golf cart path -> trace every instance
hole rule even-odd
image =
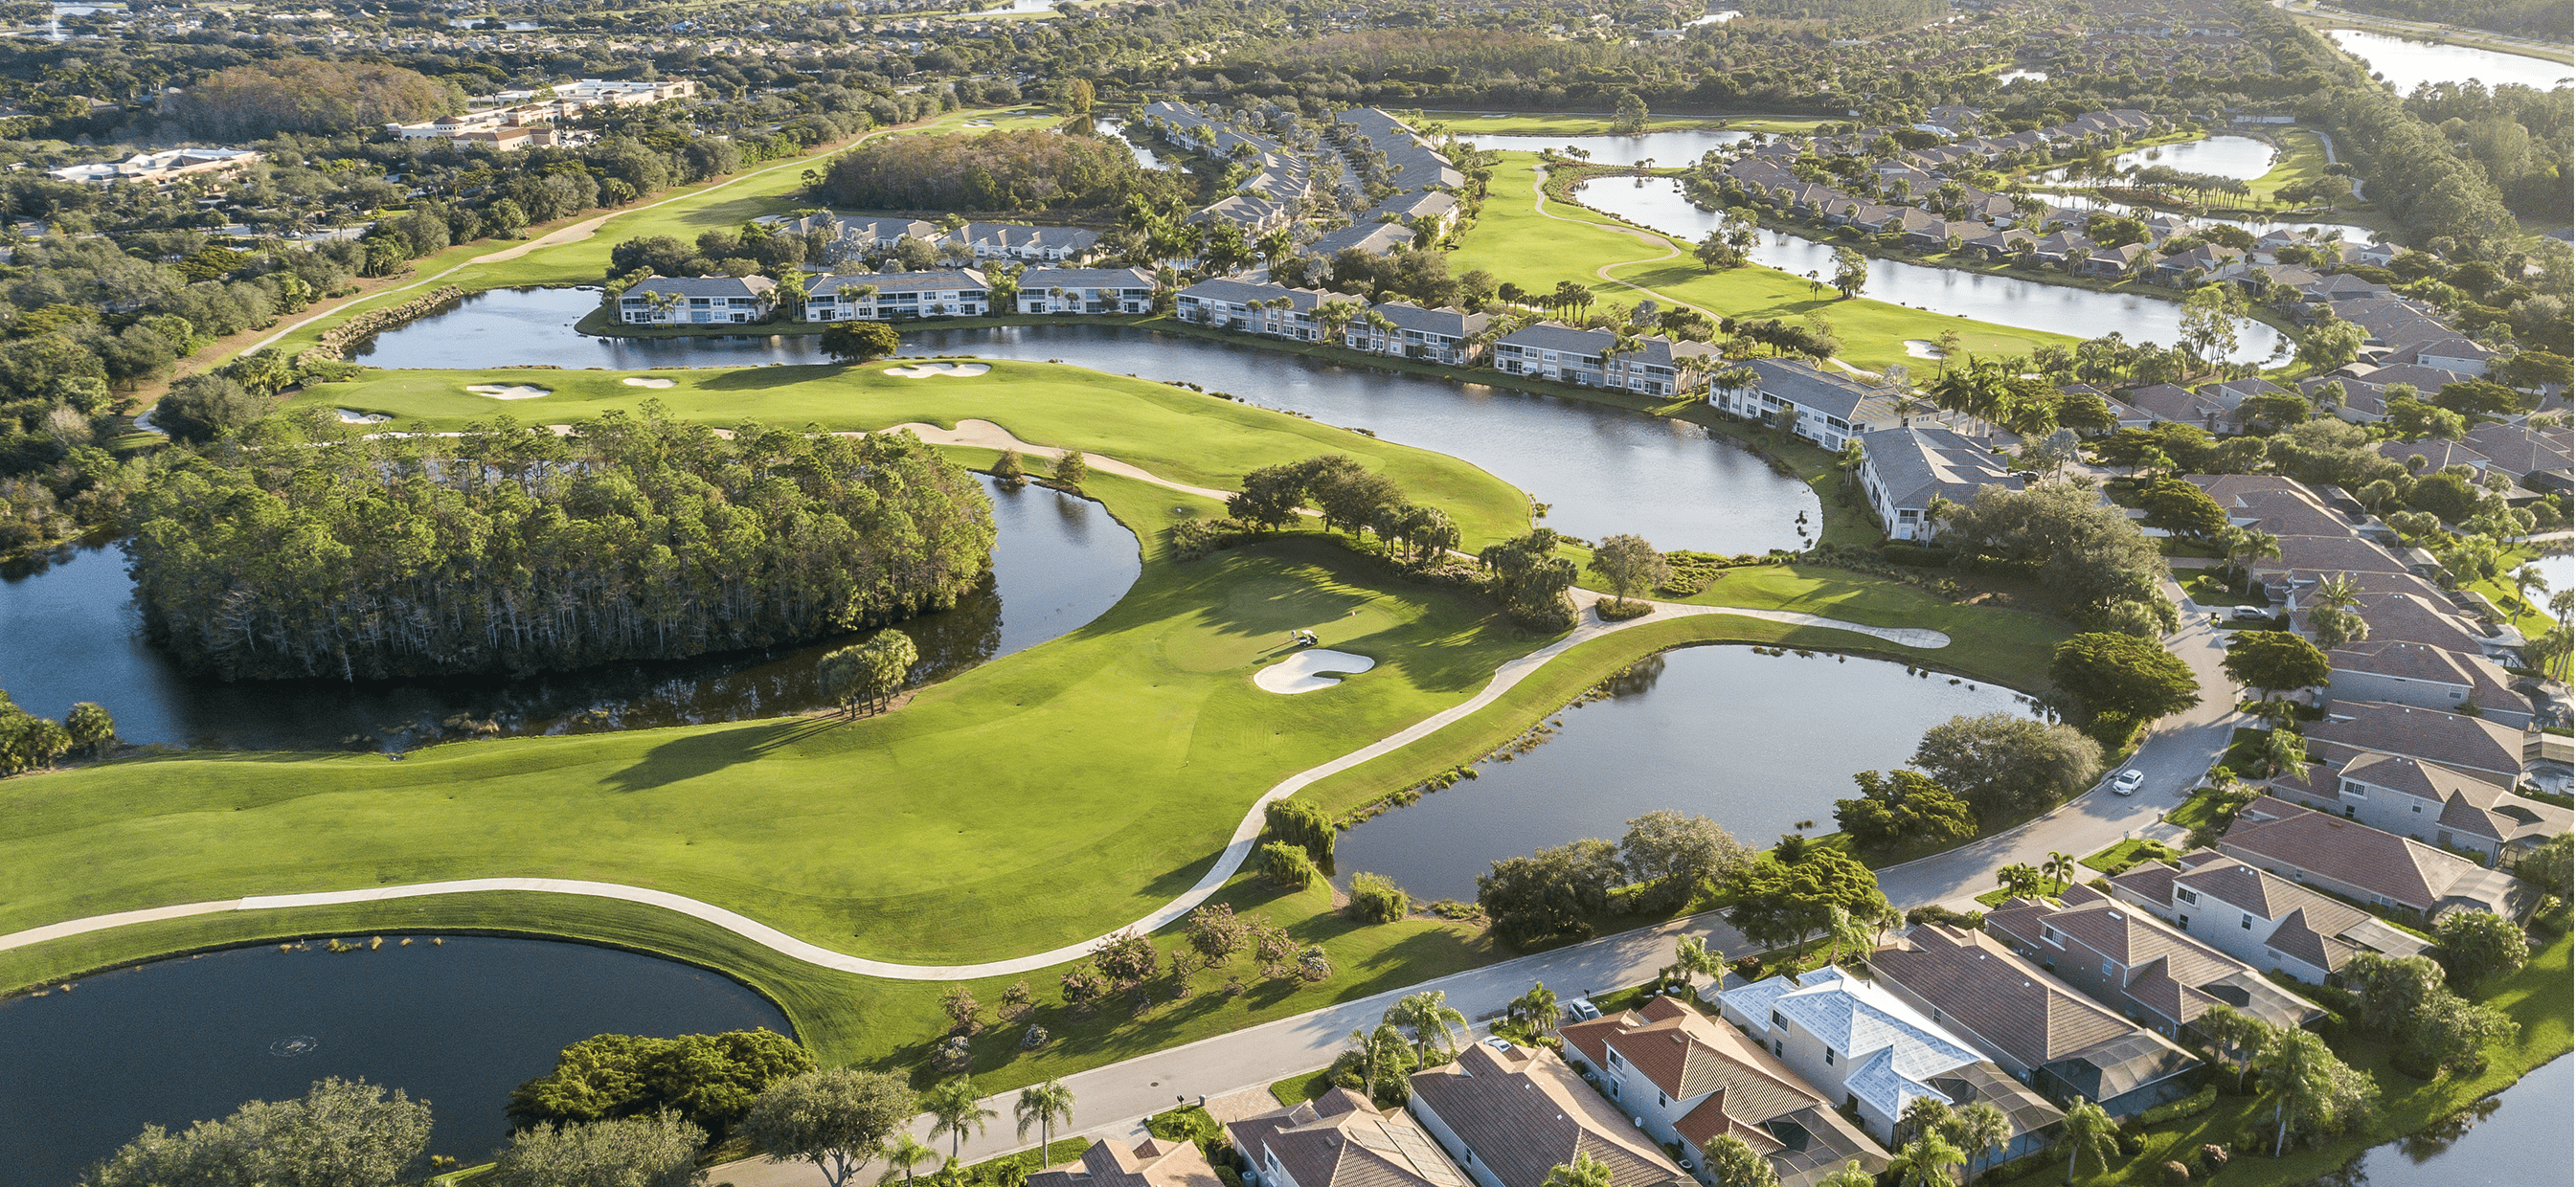
[[[1150,913],[1106,934],[1026,956],[963,965],[921,965],[869,959],[815,945],[731,910],[677,894],[645,887],[575,879],[494,877],[205,901],[87,917],[0,935],[0,951],[140,923],[208,914],[375,902],[450,894],[502,892],[567,894],[612,899],[668,909],[718,926],[796,960],[847,973],[906,981],[948,981],[1033,972],[1082,958],[1108,938],[1128,930],[1151,933],[1182,918],[1216,893],[1243,867],[1265,825],[1265,807],[1319,781],[1406,747],[1494,703],[1549,661],[1594,639],[1650,623],[1712,615],[1732,615],[1791,625],[1843,630],[1911,649],[1934,650],[1949,646],[1949,636],[1934,629],[1877,627],[1803,612],[1651,602],[1649,613],[1618,621],[1603,621],[1596,608],[1607,595],[1577,587],[1569,592],[1578,607],[1578,626],[1559,640],[1500,665],[1485,687],[1472,697],[1386,737],[1282,780],[1250,805],[1217,860],[1192,888]],[[897,425],[946,443],[1022,449],[1051,456],[1062,451],[1026,444],[991,422],[967,420],[951,431],[920,424]],[[1173,483],[1124,462],[1085,453],[1093,465],[1174,489],[1221,498],[1227,493]]]

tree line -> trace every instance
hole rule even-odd
[[[1153,199],[1173,196],[1186,182],[1172,172],[1143,169],[1126,145],[1103,138],[1036,129],[996,131],[974,136],[908,136],[880,138],[834,157],[810,191],[818,201],[860,209],[1023,212],[1121,208],[1132,196]]]
[[[566,669],[626,658],[670,658],[819,637],[949,606],[988,570],[995,534],[990,503],[973,477],[909,435],[815,436],[746,424],[729,440],[649,403],[636,413],[608,412],[563,437],[502,418],[450,438],[361,439],[320,417],[274,418],[232,439],[224,460],[190,457],[137,500],[129,548],[148,635],[184,665],[225,678],[384,678],[434,673]]]

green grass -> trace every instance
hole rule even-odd
[[[1314,1072],[1274,1082],[1269,1088],[1272,1096],[1284,1106],[1292,1106],[1321,1098],[1333,1088],[1328,1069],[1321,1069]]]
[[[2268,1141],[2258,1150],[2238,1148],[2239,1133],[2257,1129],[2268,1139],[2272,1104],[2259,1096],[2222,1096],[2210,1111],[2148,1130],[2143,1152],[2133,1159],[2114,1159],[2107,1171],[2077,1175],[2077,1187],[2109,1187],[2161,1181],[2159,1167],[2207,1144],[2227,1145],[2236,1156],[2220,1174],[2204,1181],[2222,1187],[2281,1187],[2320,1181],[2371,1146],[2423,1130],[2517,1081],[2524,1073],[2569,1053],[2576,993],[2571,993],[2570,940],[2563,936],[2538,951],[2527,967],[2469,996],[2506,1011],[2522,1028],[2516,1041],[2487,1046],[2488,1068],[2479,1075],[2423,1081],[2393,1070],[2388,1061],[2394,1047],[2383,1035],[2349,1033],[2333,1041],[2340,1057],[2379,1082],[2383,1094],[2380,1118],[2365,1132],[2349,1135],[2313,1149],[2293,1148],[2284,1158],[2268,1158]],[[2037,1164],[2013,1182],[2036,1187],[2063,1182],[2066,1169],[2062,1158]]]
[[[1347,453],[1396,480],[1415,500],[1447,509],[1472,547],[1526,531],[1529,501],[1519,490],[1454,458],[1173,386],[1058,364],[994,360],[986,376],[909,379],[886,374],[892,364],[623,372],[508,369],[489,371],[373,371],[350,383],[315,386],[300,401],[388,414],[397,430],[444,431],[507,414],[523,423],[569,423],[653,399],[681,418],[727,427],[751,420],[798,428],[813,424],[834,431],[869,430],[918,421],[952,429],[960,419],[988,419],[1028,442],[1078,448],[1137,465],[1162,478],[1204,488],[1231,489],[1253,468],[1328,453]],[[554,392],[541,399],[500,401],[464,390],[483,383],[536,385]],[[621,382],[636,373],[672,378],[668,389],[640,389]]]
[[[1950,646],[1930,651],[1886,647],[1914,662],[2035,693],[2050,687],[2047,669],[2052,648],[2073,632],[2065,621],[2040,613],[1950,602],[1914,587],[1845,570],[1815,566],[1789,565],[1733,568],[1689,601],[1694,603],[1813,613],[1874,626],[1913,626],[1940,630],[1950,635]]]
[[[1627,284],[1650,290],[1664,303],[1685,302],[1717,316],[1798,321],[1813,315],[1829,321],[1845,344],[1843,359],[1872,371],[1900,362],[1919,367],[1924,361],[1906,354],[1906,340],[1936,340],[1945,332],[1959,332],[1963,350],[1982,356],[2029,353],[2042,344],[2072,345],[2077,339],[2064,335],[1993,325],[1863,298],[1843,300],[1828,287],[1818,292],[1803,278],[1757,264],[1710,273],[1688,255],[1685,243],[1676,254],[1626,232],[1550,218],[1535,212],[1535,154],[1504,152],[1475,225],[1464,235],[1451,267],[1456,273],[1479,267],[1533,292],[1552,291],[1559,281],[1574,280],[1606,298],[1630,303],[1645,295]],[[1597,223],[1616,223],[1613,217],[1549,199],[1547,209],[1555,215]],[[1601,280],[1595,271],[1607,265],[1620,284]]]
[[[2278,151],[2272,166],[2264,175],[2248,182],[2252,198],[2264,204],[2278,204],[2277,192],[2284,187],[2304,184],[2324,178],[2328,163],[2323,145],[2315,133],[2304,130],[2291,130],[2281,134],[2274,142]],[[2349,186],[2341,197],[2343,203],[2350,204]]]
[[[2511,615],[2511,623],[2527,637],[2535,639],[2553,627],[2554,621],[2545,610],[2548,594],[2539,592],[2535,594],[2541,605],[2527,605],[2509,581],[2498,579],[2479,579],[2467,583],[2464,587],[2485,597],[2503,613]],[[2545,558],[2535,549],[2527,545],[2510,548],[2503,556],[2499,572],[2508,575],[2521,565],[2530,564],[2546,567],[2553,564],[2564,568],[2568,563],[2567,553]]]
[[[2177,851],[2157,840],[2134,838],[2119,842],[2081,860],[2081,864],[2106,876],[2115,876],[2148,861],[2170,861],[2177,856]]]
[[[2197,830],[2205,826],[2215,827],[2223,817],[2223,803],[2220,796],[2211,791],[2199,791],[2190,796],[2184,803],[2167,812],[2164,819],[2169,823],[2190,830]]]
[[[1424,111],[1424,123],[1446,126],[1451,133],[1471,141],[1478,132],[1496,135],[1545,135],[1596,136],[1613,134],[1614,116],[1585,113],[1499,113],[1442,111]],[[1648,118],[1648,131],[1715,130],[1742,126],[1750,130],[1753,123],[1761,122],[1685,116],[1657,116]]]
[[[2000,907],[2014,896],[2014,891],[2005,887],[1998,887],[1975,897],[1975,901],[1987,910]],[[2061,899],[2069,886],[2067,882],[2043,877],[2038,883],[2035,893],[2040,897],[2052,900]]]

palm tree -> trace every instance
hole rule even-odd
[[[989,1121],[998,1117],[998,1112],[985,1106],[976,1095],[969,1076],[961,1075],[940,1082],[924,1093],[919,1106],[933,1117],[932,1136],[947,1133],[952,1137],[952,1158],[958,1157],[962,1139],[970,1130],[979,1136]]]
[[[1830,908],[1826,929],[1829,942],[1828,965],[1838,962],[1840,950],[1848,943],[1857,953],[1867,949],[1871,936],[1870,920],[1855,916],[1844,907],[1837,905]]]
[[[1971,1182],[1977,1177],[1990,1153],[1998,1155],[2013,1136],[2013,1127],[2007,1114],[1992,1102],[1980,1100],[1971,1102],[1955,1112],[1949,1135],[1968,1154],[1967,1177]]]
[[[2547,579],[2535,565],[2525,564],[2517,568],[2507,578],[2515,588],[2526,611],[2535,610],[2536,606],[2531,601],[2532,589],[2547,587]]]
[[[1579,1151],[1571,1163],[1558,1165],[1549,1171],[1542,1183],[1542,1187],[1610,1187],[1611,1173],[1608,1167],[1587,1151]]]
[[[1998,885],[2008,890],[2012,897],[2024,897],[2036,891],[2041,879],[2040,871],[2026,863],[2016,863],[2000,869],[1997,874]]]
[[[2230,566],[2244,570],[2248,588],[2251,584],[2250,565],[2260,559],[2281,557],[2278,536],[2258,529],[2231,527],[2220,530],[2218,541]]]
[[[2211,1043],[2238,1065],[2240,1093],[2245,1075],[2251,1070],[2254,1058],[2269,1044],[2274,1028],[2262,1020],[2223,1004],[2211,1006],[2194,1025]]]
[[[1965,1162],[1965,1155],[1936,1129],[1926,1128],[1900,1150],[1890,1161],[1889,1171],[1896,1176],[1896,1187],[1948,1187],[1952,1180],[1949,1168]]]
[[[1023,1141],[1033,1122],[1041,1129],[1040,1163],[1044,1166],[1051,1158],[1051,1126],[1058,1120],[1071,1126],[1076,1094],[1059,1079],[1050,1079],[1042,1083],[1024,1088],[1016,1101],[1017,1135]]]
[[[1877,1177],[1866,1169],[1857,1161],[1851,1161],[1818,1181],[1817,1187],[1876,1187]]]
[[[2284,1028],[2274,1033],[2271,1040],[2252,1062],[2265,1092],[2275,1099],[2276,1141],[2275,1158],[2285,1149],[2287,1132],[2292,1116],[2308,1112],[2334,1089],[2331,1071],[2335,1058],[2319,1037],[2297,1028]]]
[[[896,1134],[883,1153],[889,1166],[880,1179],[880,1183],[889,1182],[899,1174],[907,1184],[911,1183],[915,1167],[939,1159],[934,1147],[923,1144],[909,1130],[900,1130]]]
[[[1509,1004],[1510,1016],[1522,1022],[1533,1034],[1547,1034],[1556,1029],[1561,1014],[1557,995],[1542,982],[1534,982],[1531,990]]]
[[[2358,584],[2349,572],[2321,579],[2311,595],[2311,601],[2318,607],[2346,611],[2356,609],[2362,596]]]
[[[2265,746],[2264,759],[2270,774],[2277,775],[2285,771],[2298,771],[2306,765],[2307,757],[2303,736],[2290,729],[2277,725],[2268,732]]]
[[[2090,1157],[2102,1170],[2108,1170],[2108,1153],[2113,1147],[2115,1124],[2102,1106],[2088,1100],[2078,1100],[2067,1111],[2062,1123],[2064,1137],[2070,1152],[2066,1182],[2072,1184],[2079,1159]]]
[[[1890,1133],[1895,1145],[1903,1146],[1919,1134],[1937,1132],[1953,1120],[1953,1115],[1948,1102],[1940,1096],[1915,1096],[1906,1102]]]
[[[1725,970],[1723,955],[1708,950],[1704,937],[1685,935],[1676,940],[1676,957],[1672,968],[1686,974],[1697,974],[1720,979]]]
[[[2075,861],[2070,854],[2051,850],[2041,868],[2044,875],[2059,886],[2061,890],[2070,885],[2075,874]]]
[[[1426,990],[1401,999],[1387,1010],[1383,1020],[1408,1032],[1416,1052],[1418,1066],[1430,1066],[1430,1050],[1436,1044],[1445,1052],[1451,1049],[1449,1042],[1452,1025],[1464,1033],[1468,1024],[1467,1016],[1446,1003],[1444,991]]]

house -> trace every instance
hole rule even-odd
[[[2478,651],[2461,651],[2403,639],[2375,637],[2348,643],[2326,653],[2333,672],[2325,693],[2331,699],[2386,703],[2457,712],[2475,709],[2478,715],[2514,729],[2527,728],[2533,717],[2529,700],[2511,689],[2509,673]]]
[[[1401,1110],[1380,1111],[1359,1092],[1338,1086],[1316,1100],[1225,1124],[1228,1138],[1259,1179],[1260,1187],[1468,1187],[1467,1181],[1424,1130]]]
[[[1683,1180],[1685,1173],[1651,1138],[1551,1050],[1506,1044],[1478,1043],[1467,1046],[1452,1063],[1411,1075],[1408,1111],[1478,1187],[1541,1187],[1555,1167],[1572,1163],[1578,1154],[1588,1154],[1609,1169],[1611,1187],[1658,1187]]]
[[[1399,222],[1360,222],[1323,234],[1305,247],[1305,253],[1325,260],[1342,251],[1354,250],[1371,255],[1384,255],[1412,245],[1416,237],[1413,230]]]
[[[629,286],[619,296],[620,322],[645,325],[746,323],[760,320],[768,312],[774,295],[775,282],[760,276],[675,278],[653,276]]]
[[[245,149],[185,148],[138,153],[123,161],[69,166],[46,170],[47,174],[59,180],[104,187],[119,182],[135,182],[163,189],[183,179],[241,171],[264,159],[264,153]]]
[[[2034,246],[2038,237],[2030,232],[2015,228],[1975,236],[1964,241],[1963,246],[1977,250],[1990,260],[2009,259]]]
[[[2163,256],[2151,266],[2152,275],[2157,282],[2175,287],[2185,287],[2202,275],[2215,271],[2229,263],[2242,258],[2243,253],[2236,249],[2207,244],[2202,244],[2186,251]]]
[[[1025,1187],[1222,1187],[1221,1180],[1196,1143],[1188,1140],[1167,1141],[1150,1137],[1134,1145],[1119,1139],[1098,1139],[1075,1160],[1029,1174]]]
[[[2220,852],[2299,884],[2410,919],[2428,921],[2447,909],[2480,909],[2518,919],[2537,893],[2504,873],[2412,840],[2273,796],[2263,796],[2242,810],[2217,845]]]
[[[1222,221],[1235,225],[1250,239],[1293,222],[1295,209],[1286,203],[1240,194],[1231,194],[1191,214],[1187,220],[1192,223]]]
[[[2285,772],[2269,781],[2271,794],[2300,806],[2355,820],[2367,826],[2452,851],[2476,855],[2484,864],[2498,868],[2551,837],[2576,827],[2576,813],[2430,762],[2401,756],[2360,752],[2311,762],[2298,772]]]
[[[2093,1002],[2011,951],[2002,941],[1979,932],[1930,923],[1913,926],[1894,943],[1871,952],[1867,962],[1882,986],[1950,1033],[1969,1041],[2014,1077],[2060,1107],[2078,1098],[2094,1101],[2115,1116],[2124,1116],[2190,1093],[2198,1059],[2172,1042]]]
[[[1715,358],[1717,349],[1705,343],[1677,342],[1661,337],[1632,338],[1635,350],[1617,351],[1621,336],[1608,330],[1582,329],[1553,322],[1539,322],[1502,337],[1493,344],[1493,365],[1506,373],[1532,375],[1577,386],[1613,387],[1653,396],[1677,395],[1693,384],[1684,382],[1680,360],[1687,358]]]
[[[2012,1135],[1999,1147],[1973,1153],[1973,1159],[1992,1166],[2045,1148],[2064,1112],[2011,1078],[1962,1039],[1955,1037],[1888,990],[1832,965],[1792,977],[1780,976],[1725,991],[1717,998],[1724,1015],[1827,1096],[1841,1095],[1872,1138],[1893,1149],[1896,1127],[1910,1101],[1928,1096],[1957,1107],[1981,1100],[1995,1105],[2012,1121]]]
[[[1894,394],[1793,359],[1753,359],[1742,365],[1754,376],[1751,384],[1740,388],[1712,389],[1710,402],[1721,410],[1750,419],[1777,420],[1787,411],[1795,434],[1813,440],[1829,451],[1838,451],[1855,436],[1903,425]]]
[[[2519,779],[2524,768],[2523,733],[2480,718],[2398,704],[2353,702],[2334,705],[2325,719],[2302,727],[2313,751],[2317,743],[2339,744],[2356,749],[2423,759],[2507,788]]]
[[[1451,365],[1473,365],[1486,353],[1484,344],[1472,341],[1491,321],[1490,315],[1451,308],[1428,309],[1406,302],[1385,302],[1371,307],[1377,318],[1356,318],[1345,328],[1345,344],[1353,348],[1393,357],[1424,359]]]
[[[2083,883],[2066,887],[2059,905],[2016,897],[1986,915],[1986,931],[2046,971],[2166,1037],[2180,1039],[2195,1035],[2198,1018],[2221,1003],[2279,1028],[2299,1027],[2323,1013],[2312,1004],[2273,985],[2255,968]]]
[[[1092,268],[1028,268],[1018,278],[1018,310],[1027,314],[1139,314],[1153,311],[1156,287],[1153,275],[1141,268],[1118,269]]]
[[[2003,459],[1987,446],[1944,427],[1914,426],[1859,433],[1862,460],[1858,481],[1889,539],[1929,542],[1941,529],[1929,516],[1935,498],[1966,505],[1988,486],[2014,491],[2023,489],[2025,480],[2010,473]]]
[[[950,234],[949,240],[970,248],[978,260],[993,259],[1056,263],[1080,262],[1092,253],[1100,237],[1099,232],[1085,229],[989,223],[967,223]]]
[[[2187,389],[2171,384],[2156,384],[2130,390],[2121,396],[2125,403],[2159,421],[2212,427],[2227,411],[2210,399]]]
[[[2472,427],[2465,436],[2468,442],[2490,458],[2495,465],[2528,489],[2569,493],[2576,489],[2576,454],[2563,431],[2555,435],[2542,432],[2528,424],[2488,422]]]
[[[2308,984],[2331,984],[2354,957],[2365,950],[2394,958],[2428,954],[2435,945],[2358,909],[2214,850],[2203,849],[2182,855],[2177,863],[2147,862],[2110,879],[2113,896],[2150,911],[2185,932],[2259,969],[2282,972]]]
[[[1364,297],[1315,289],[1294,289],[1274,284],[1221,278],[1202,281],[1181,290],[1176,297],[1177,315],[1182,321],[1301,341],[1323,341],[1324,331],[1313,315],[1319,306],[1333,302],[1349,303],[1356,309],[1366,306]]]
[[[2126,278],[2137,266],[2139,260],[2151,250],[2145,243],[2131,243],[2115,247],[2096,246],[2074,269],[2078,275],[2096,279],[2117,280]]]
[[[920,317],[979,316],[988,311],[987,279],[980,271],[966,270],[818,276],[809,281],[802,315],[805,320],[819,322],[855,320],[889,321]]]
[[[1584,1070],[1657,1141],[1680,1144],[1692,1165],[1705,1167],[1708,1147],[1720,1136],[1734,1136],[1768,1159],[1784,1185],[1810,1184],[1853,1160],[1874,1172],[1886,1166],[1885,1151],[1797,1077],[1780,1059],[1742,1034],[1672,997],[1655,997],[1643,1009],[1562,1027],[1567,1061]]]

